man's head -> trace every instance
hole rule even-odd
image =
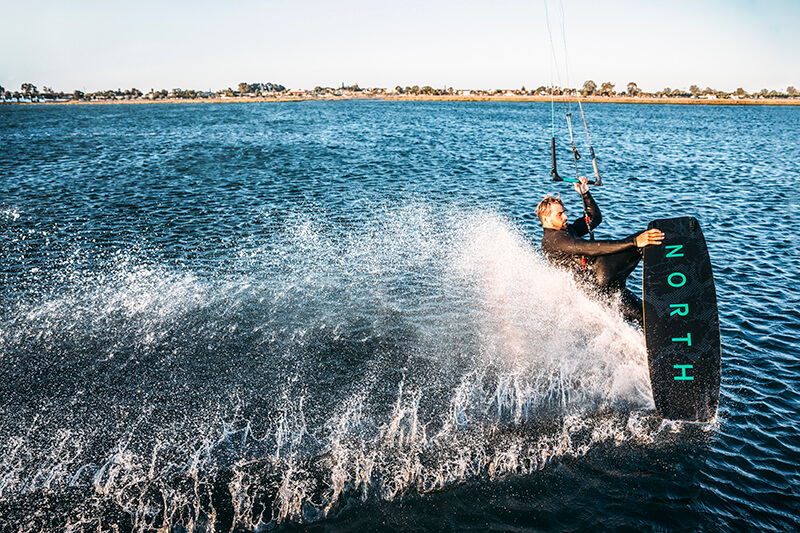
[[[540,202],[537,208],[537,215],[541,222],[544,228],[548,228],[558,230],[565,230],[567,226],[567,219],[561,198],[548,195]]]

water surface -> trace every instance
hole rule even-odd
[[[549,182],[550,104],[363,101],[262,104],[198,104],[119,106],[0,107],[0,522],[7,531],[172,530],[176,531],[327,530],[689,530],[693,531],[796,530],[799,524],[800,391],[797,220],[799,108],[586,104],[585,109],[605,185],[593,191],[605,215],[596,237],[614,239],[643,228],[654,218],[691,215],[701,220],[717,279],[723,351],[719,418],[707,426],[662,421],[654,411],[641,332],[623,321],[615,302],[593,300],[541,258],[535,206],[545,193],[562,193],[570,217],[580,215],[579,199],[568,185]],[[560,174],[571,175],[567,130],[560,122]],[[586,157],[578,171],[592,172]]]

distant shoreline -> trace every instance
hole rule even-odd
[[[702,105],[800,105],[800,99],[769,99],[765,98],[715,99],[675,97],[634,97],[612,96],[590,96],[586,97],[566,96],[553,96],[552,101],[570,103],[619,103],[644,104],[679,104]],[[446,95],[424,96],[392,96],[380,98],[384,100],[454,101],[503,101],[516,102],[535,101],[550,102],[551,96],[529,96],[525,95],[513,96],[504,95],[498,96],[452,96]]]
[[[260,97],[199,98],[189,99],[174,98],[152,99],[145,98],[110,100],[39,102],[0,102],[0,105],[47,106],[62,105],[120,105],[192,103],[249,103],[319,101],[342,101],[363,100],[386,101],[428,101],[473,102],[548,102],[553,101],[561,103],[603,103],[689,105],[732,105],[791,106],[800,105],[800,98],[740,98],[736,99],[726,98],[658,97],[598,96],[577,97],[571,96],[509,95],[398,95],[360,96],[356,94],[344,96],[294,96]]]

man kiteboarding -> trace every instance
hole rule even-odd
[[[581,196],[584,206],[584,216],[568,224],[563,204],[560,198],[547,195],[538,205],[537,214],[543,227],[542,251],[551,263],[559,267],[568,269],[576,275],[577,279],[607,295],[620,294],[624,318],[643,327],[643,313],[641,300],[626,288],[626,281],[641,259],[641,251],[644,247],[662,244],[664,233],[656,228],[639,232],[619,240],[588,240],[581,238],[600,224],[602,220],[600,210],[589,191],[587,178],[579,177],[574,187]]]

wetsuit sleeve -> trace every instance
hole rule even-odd
[[[581,195],[585,208],[591,220],[591,228],[594,229],[602,222],[602,216],[598,205],[597,205],[590,192],[587,192]],[[579,236],[583,236],[590,232],[583,217],[580,217],[571,224],[573,232]]]
[[[567,231],[552,231],[546,236],[548,241],[546,246],[548,250],[556,250],[562,253],[572,255],[599,256],[606,255],[629,250],[636,248],[636,238],[638,233],[619,240],[604,240],[588,241],[572,235]]]

